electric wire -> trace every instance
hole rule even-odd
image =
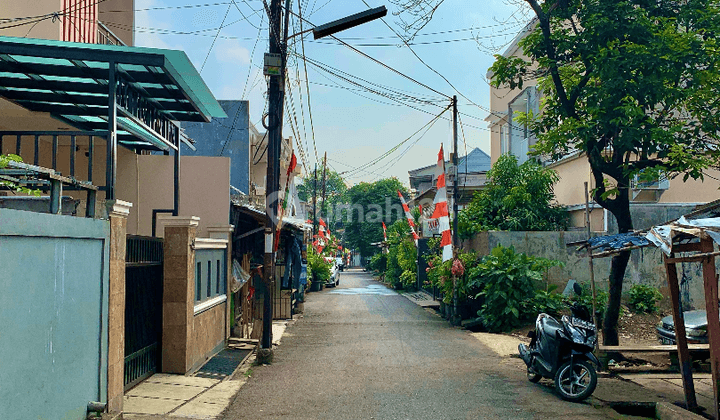
[[[358,169],[362,169],[370,167],[375,165],[390,155],[394,152],[418,133],[427,127],[431,125],[445,113],[449,108],[449,106],[437,115],[427,123],[408,137],[378,157],[364,164],[357,167],[356,170],[348,171],[344,172],[350,174],[354,173]]]
[[[312,116],[309,83],[307,83],[307,61],[303,58],[304,71],[305,75],[306,83],[306,93],[307,99],[308,113],[311,130],[311,135],[315,157],[315,163],[319,162],[319,159],[317,151],[315,135],[314,128],[314,124]],[[298,7],[299,15],[299,22],[301,31],[302,33],[303,28],[302,7],[300,3],[301,0],[298,0],[299,8]],[[305,52],[304,37],[300,36],[300,40],[302,53],[302,57],[305,57]],[[291,13],[290,9],[285,12]]]
[[[419,81],[380,61],[347,43],[333,35],[328,36],[357,53],[367,58],[385,68],[435,93],[448,99],[452,99],[447,95],[442,93]],[[316,26],[313,23],[306,19],[302,18],[302,16],[298,16],[299,19],[308,23],[311,25]],[[293,14],[295,13],[289,10],[287,11]],[[303,56],[305,55],[304,48],[303,50]],[[305,38],[301,36],[303,39]]]
[[[220,27],[218,27],[217,32],[204,59],[199,73],[201,74],[204,69],[204,68],[214,46],[217,40],[217,38],[220,33],[231,8],[231,4],[230,6],[229,4],[227,9],[220,25]]]
[[[264,15],[261,15],[261,21],[260,28],[258,28],[258,34],[249,57],[250,57],[248,69],[248,73],[245,81],[242,94],[240,99],[245,99],[246,90],[250,76],[252,71],[254,54],[255,54],[255,50],[261,35],[262,27],[262,23],[264,20]]]

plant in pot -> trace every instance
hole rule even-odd
[[[322,255],[317,253],[312,247],[308,247],[307,257],[308,263],[308,280],[311,285],[311,291],[320,291],[322,287],[330,278],[331,273],[330,268],[330,264],[325,261]]]
[[[461,249],[457,250],[456,258],[449,260],[443,262],[439,245],[440,241],[439,238],[434,238],[429,241],[429,251],[424,255],[429,266],[426,270],[428,276],[428,280],[437,288],[442,297],[441,304],[441,310],[446,318],[451,318],[453,309],[453,294],[455,289],[457,296],[457,316],[464,318],[469,318],[468,309],[468,269],[474,266],[477,260],[477,254],[473,251],[467,252]]]

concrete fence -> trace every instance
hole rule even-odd
[[[588,259],[584,251],[576,252],[574,247],[566,247],[567,243],[584,240],[587,234],[583,231],[553,231],[529,232],[487,231],[476,234],[473,238],[462,241],[461,246],[467,250],[474,250],[480,255],[487,255],[495,246],[502,245],[506,247],[513,246],[516,251],[535,256],[558,260],[564,263],[564,267],[555,267],[550,269],[547,276],[549,284],[555,284],[562,289],[570,278],[589,285],[590,275]],[[656,286],[669,301],[666,275],[661,251],[653,246],[632,251],[631,258],[626,271],[623,288],[626,293],[635,283]],[[696,308],[701,309],[705,307],[701,266],[697,263],[684,263],[679,265],[678,274],[681,284],[681,292],[684,308]],[[610,271],[611,257],[594,259],[595,278],[598,289],[608,291],[608,278]]]
[[[89,219],[0,208],[0,362],[0,417],[7,419],[85,419],[87,404],[92,401],[108,402],[108,300],[110,288],[110,225],[107,220]]]

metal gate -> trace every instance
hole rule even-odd
[[[126,390],[155,373],[160,365],[161,355],[163,282],[163,238],[127,235],[126,260],[125,343],[124,376],[124,385]]]

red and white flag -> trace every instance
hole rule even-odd
[[[408,206],[403,196],[399,190],[397,192],[399,197],[405,214],[407,219],[410,226],[410,230],[414,240],[416,241],[416,245],[419,237],[415,230],[415,225],[414,220],[411,214]]]
[[[384,222],[380,222],[382,223],[384,238],[385,241],[387,241],[387,237],[386,226]]]
[[[438,230],[441,234],[442,260],[445,261],[452,259],[453,255],[452,244],[452,234],[449,221],[449,217],[446,188],[444,158],[444,154],[442,144],[439,152],[436,172],[437,176],[437,189],[434,201],[435,207],[431,219],[436,219],[438,223]]]

